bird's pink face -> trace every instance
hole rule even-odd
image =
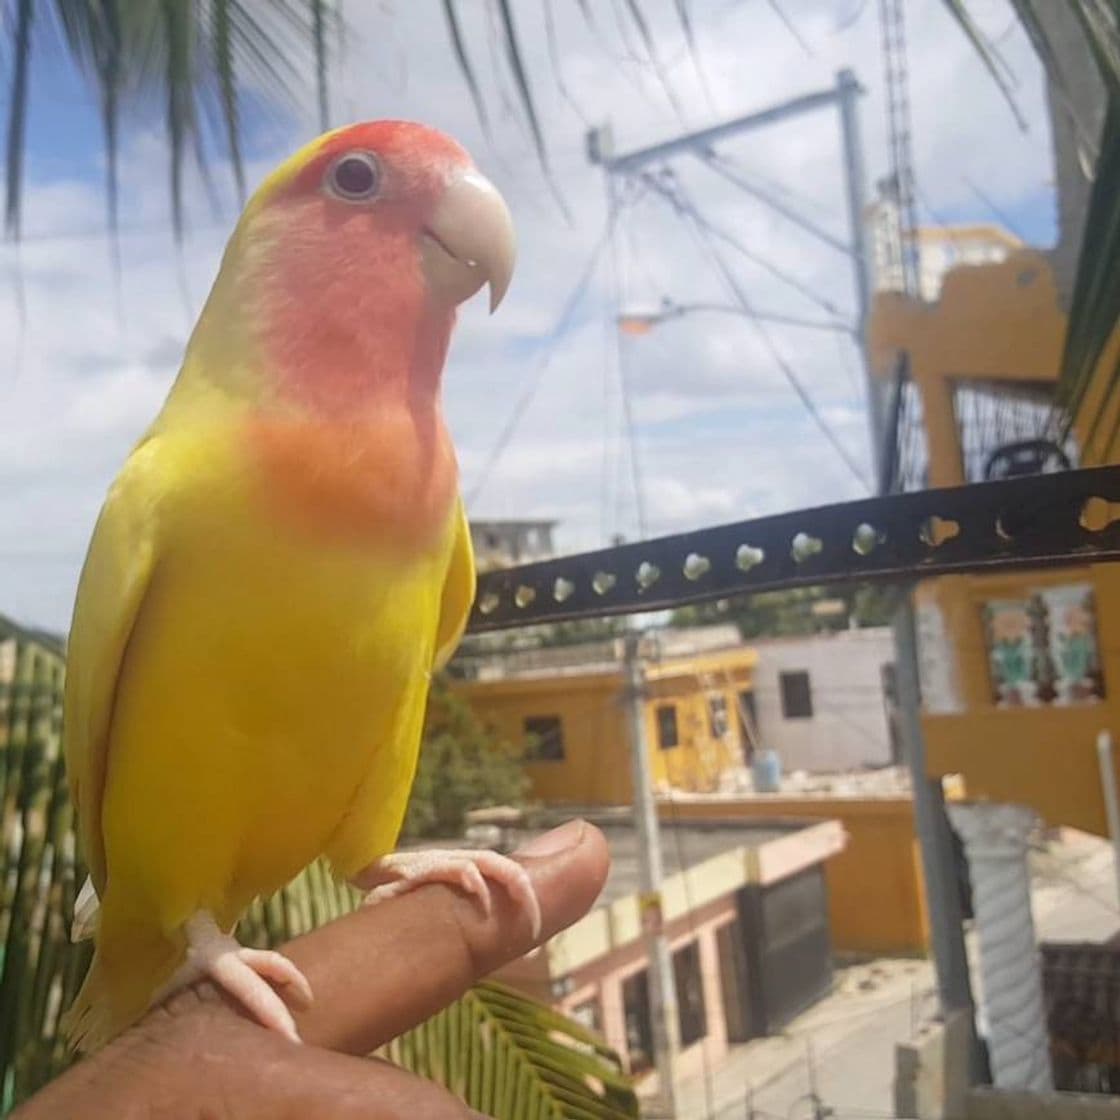
[[[317,405],[341,407],[375,387],[405,381],[414,386],[437,385],[456,306],[488,284],[492,309],[502,299],[511,278],[515,252],[512,219],[499,193],[474,167],[467,153],[451,138],[422,125],[392,120],[352,126],[327,135],[283,165],[261,188],[242,221],[257,338],[286,390]]]

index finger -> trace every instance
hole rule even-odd
[[[442,884],[424,885],[403,896],[355,912],[285,945],[283,951],[307,976],[315,996],[315,1004],[295,1018],[304,1042],[354,1054],[367,1054],[454,1001],[477,980],[524,953],[585,915],[601,892],[610,862],[603,833],[584,821],[574,821],[547,834],[514,856],[528,871],[542,910],[542,928],[538,939],[533,939],[528,916],[496,886],[489,918],[473,900]]]

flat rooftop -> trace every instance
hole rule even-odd
[[[839,821],[777,818],[765,820],[660,822],[660,834],[663,866],[662,911],[665,923],[690,921],[689,914],[751,885],[763,888],[818,865],[843,850],[847,838]],[[545,945],[541,959],[529,967],[555,978],[634,943],[642,934],[641,881],[637,832],[631,806],[612,809],[570,809],[561,814],[551,812],[523,825],[509,809],[475,815],[490,825],[472,828],[472,841],[481,844],[488,831],[494,846],[508,851],[565,820],[580,816],[602,829],[610,849],[612,863],[607,883],[591,912]]]
[[[700,866],[714,857],[740,849],[754,849],[802,830],[807,825],[800,823],[745,822],[741,825],[707,825],[691,823],[687,825],[662,824],[660,829],[663,869],[666,878]],[[600,819],[593,822],[604,831],[611,853],[611,869],[606,885],[596,904],[600,908],[642,890],[637,830],[632,823],[606,822]]]

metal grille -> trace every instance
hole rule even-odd
[[[1040,440],[1047,434],[1054,399],[1048,387],[1024,383],[962,381],[954,389],[954,406],[960,437],[964,475],[967,482],[987,481],[993,454],[1003,447],[1030,440]],[[1078,456],[1075,442],[1070,437],[1060,449],[1070,464],[1076,464]]]
[[[1055,1085],[1060,1090],[1114,1094],[1120,1092],[1120,948],[1109,944],[1042,944],[1043,976]]]
[[[492,572],[481,576],[469,629],[480,632],[539,623],[656,610],[738,594],[800,586],[914,580],[943,574],[1057,566],[1120,559],[1120,474],[1120,467],[1102,467],[956,488],[894,495],[785,514]]]
[[[902,384],[897,437],[897,473],[892,489],[899,492],[912,492],[926,489],[929,485],[929,456],[922,398],[918,385],[908,380]]]

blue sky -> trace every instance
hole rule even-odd
[[[563,548],[595,547],[619,532],[630,538],[856,496],[861,488],[803,412],[759,336],[741,318],[697,315],[663,326],[647,338],[619,340],[611,322],[619,306],[647,306],[660,300],[727,303],[730,296],[677,217],[662,203],[649,197],[629,208],[559,340],[551,341],[561,307],[585,268],[606,220],[602,174],[583,157],[585,122],[610,120],[623,150],[831,84],[837,68],[851,66],[867,91],[860,108],[869,184],[886,170],[885,121],[875,4],[841,0],[802,0],[787,6],[810,50],[804,50],[761,1],[694,0],[702,83],[683,43],[671,0],[650,0],[647,11],[678,113],[650,61],[605,18],[593,37],[575,5],[555,4],[564,96],[534,6],[518,16],[554,172],[550,190],[532,151],[494,31],[479,5],[465,27],[494,123],[491,139],[479,127],[432,5],[348,3],[346,49],[330,70],[335,122],[388,115],[425,120],[460,137],[509,200],[522,242],[518,272],[506,303],[493,318],[471,305],[462,317],[445,378],[447,409],[475,516],[556,517]],[[0,351],[16,357],[0,375],[0,613],[64,628],[85,544],[109,480],[162,401],[236,212],[221,150],[211,167],[225,198],[215,216],[195,175],[187,177],[191,230],[178,256],[168,226],[167,165],[157,104],[129,116],[122,147],[123,317],[118,317],[105,228],[100,117],[83,78],[42,50],[33,73],[25,245],[1,249]],[[908,14],[916,168],[923,199],[943,222],[994,222],[992,207],[969,184],[976,184],[1020,235],[1044,247],[1055,238],[1048,128],[1038,65],[1004,0],[973,0],[978,20],[994,36],[1017,79],[1016,99],[1030,126],[1024,134],[939,0],[909,0]],[[820,114],[725,145],[722,153],[839,236],[847,235],[835,116]],[[848,262],[686,159],[675,166],[703,214],[822,298],[844,308],[853,305]],[[867,439],[856,353],[848,342],[816,332],[774,327],[772,339],[853,457],[867,462]],[[316,131],[310,72],[293,89],[297,113],[257,100],[247,112],[251,183]],[[742,258],[727,257],[752,301],[787,314],[820,315],[799,293]],[[646,520],[640,524],[622,397],[623,383],[630,397]],[[480,474],[514,408],[523,416],[481,487]],[[22,277],[28,320],[20,330],[13,277]],[[552,200],[560,192],[572,220]]]

